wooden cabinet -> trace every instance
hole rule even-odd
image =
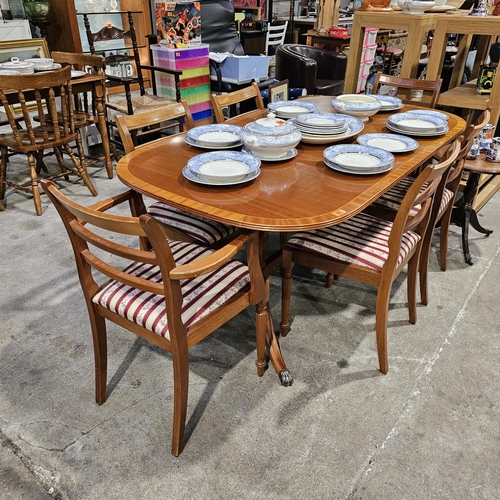
[[[370,27],[395,29],[408,31],[401,72],[401,77],[412,78],[416,77],[419,62],[426,32],[434,28],[438,19],[447,15],[429,13],[418,15],[411,15],[400,12],[367,12],[357,10],[354,15],[345,82],[345,93],[355,93],[358,79],[365,29]]]

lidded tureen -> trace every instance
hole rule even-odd
[[[263,159],[278,159],[284,156],[300,142],[302,136],[300,131],[291,123],[276,117],[274,113],[269,113],[267,117],[259,119],[246,125],[239,133],[243,144],[253,155]]]

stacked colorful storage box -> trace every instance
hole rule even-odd
[[[180,87],[181,97],[187,101],[193,117],[195,121],[211,117],[210,88],[209,49],[209,44],[201,44],[195,47],[172,49],[166,47],[154,45],[152,47],[154,65],[170,69],[183,70],[180,79]],[[176,98],[175,79],[173,75],[156,72],[156,79],[157,94],[166,97]]]
[[[363,44],[357,87],[356,93],[364,92],[369,71],[374,61],[377,47],[376,39],[379,28],[369,28],[365,28],[365,34]]]

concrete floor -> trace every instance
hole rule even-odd
[[[200,499],[412,499],[498,499],[500,488],[499,365],[498,286],[500,279],[500,226],[498,194],[480,213],[480,221],[496,231],[488,239],[471,230],[472,267],[463,263],[457,226],[451,229],[448,272],[440,272],[434,247],[430,267],[430,305],[418,309],[418,324],[407,323],[405,276],[395,281],[389,315],[390,372],[384,377],[377,369],[374,327],[375,290],[344,278],[326,291],[322,274],[301,268],[295,272],[292,308],[294,318],[291,332],[280,344],[294,379],[293,387],[281,387],[272,369],[258,379],[254,364],[254,314],[250,309],[192,350],[187,441],[184,452],[177,459],[170,454],[172,407],[172,374],[170,356],[114,325],[109,326],[109,373],[107,402],[99,408],[94,401],[93,357],[89,324],[68,239],[58,215],[44,195],[42,217],[36,217],[30,197],[9,191],[6,211],[0,214],[0,426],[0,499],[8,499]],[[104,168],[89,169],[101,199],[124,189],[118,179],[108,180]],[[60,182],[64,192],[85,205],[96,201],[80,182]],[[280,281],[277,275],[272,278],[271,299],[276,326],[280,309]]]

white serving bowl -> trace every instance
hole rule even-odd
[[[362,94],[347,94],[339,96],[332,100],[332,105],[336,112],[358,117],[361,121],[367,121],[369,117],[373,115],[379,111],[381,107],[381,102],[376,97]]]
[[[25,62],[30,63],[34,65],[35,70],[49,70],[53,68],[53,63],[54,63],[53,59],[47,58],[32,58],[28,59],[25,59]]]
[[[433,7],[435,4],[434,0],[425,1],[423,0],[396,0],[399,6],[405,14],[424,14],[425,11]]]
[[[247,124],[239,133],[244,146],[260,159],[275,159],[284,158],[290,150],[294,148],[300,141],[302,137],[301,132],[291,123],[276,117],[273,113],[269,113],[267,117]]]

